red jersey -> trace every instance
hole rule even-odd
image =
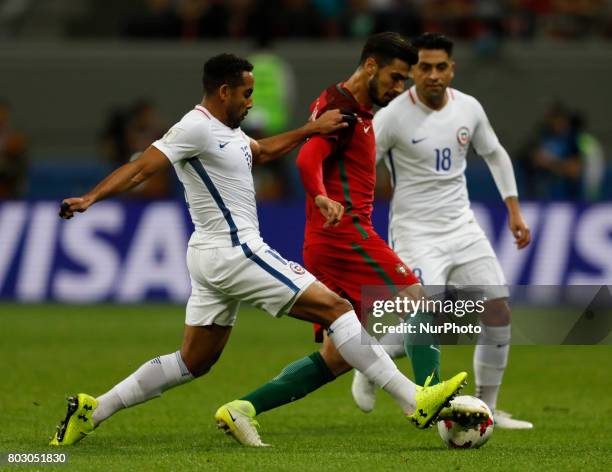
[[[371,220],[376,179],[376,155],[374,131],[372,126],[373,112],[359,104],[348,90],[341,83],[327,88],[311,106],[312,120],[328,110],[339,109],[344,113],[355,116],[349,126],[329,135],[314,137],[302,147],[298,160],[302,180],[307,192],[305,237],[304,247],[314,244],[340,242],[344,243],[357,242],[375,234]],[[322,228],[326,220],[314,202],[314,197],[322,192],[330,198],[343,204],[346,212],[337,227]],[[326,156],[318,156],[321,146],[315,147],[317,138],[327,140],[324,147]]]

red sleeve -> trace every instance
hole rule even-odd
[[[333,143],[328,140],[320,136],[313,136],[301,147],[296,163],[299,170],[302,182],[308,195],[314,198],[319,195],[327,195],[323,180],[323,161],[332,153],[333,147]]]

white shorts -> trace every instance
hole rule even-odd
[[[186,325],[203,326],[214,324],[225,326],[234,326],[240,302],[244,301],[277,317],[289,311],[299,296],[316,278],[297,263],[285,260],[260,238],[234,247],[200,249],[190,246],[187,252],[187,264],[193,289],[186,308]]]
[[[401,235],[395,235],[393,244],[396,254],[406,263],[425,286],[452,286],[460,288],[467,286],[479,286],[489,300],[508,297],[509,293],[503,271],[489,241],[477,222],[474,220],[449,236],[413,242],[402,240]]]

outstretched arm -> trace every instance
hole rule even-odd
[[[251,148],[253,156],[253,162],[259,164],[275,160],[284,156],[300,144],[309,137],[315,134],[327,134],[348,126],[348,123],[343,121],[343,116],[339,110],[329,110],[321,115],[317,120],[310,121],[300,128],[291,131],[267,138],[261,139],[257,141],[251,139]]]
[[[167,157],[154,146],[150,146],[140,157],[123,165],[117,169],[100,182],[96,187],[82,196],[64,199],[61,206],[60,212],[60,216],[65,219],[69,219],[73,217],[75,212],[85,212],[90,206],[98,201],[111,197],[129,190],[137,186],[145,181],[160,170],[168,168],[171,164]]]

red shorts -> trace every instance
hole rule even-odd
[[[330,289],[350,302],[354,307],[358,317],[364,324],[367,320],[366,314],[371,307],[362,304],[362,287],[367,286],[376,286],[378,294],[382,293],[391,298],[405,287],[419,282],[416,276],[378,235],[372,235],[366,239],[355,243],[338,242],[333,244],[318,244],[310,245],[304,248],[304,262],[306,269]],[[315,339],[321,342],[323,333],[320,325],[315,325]]]

